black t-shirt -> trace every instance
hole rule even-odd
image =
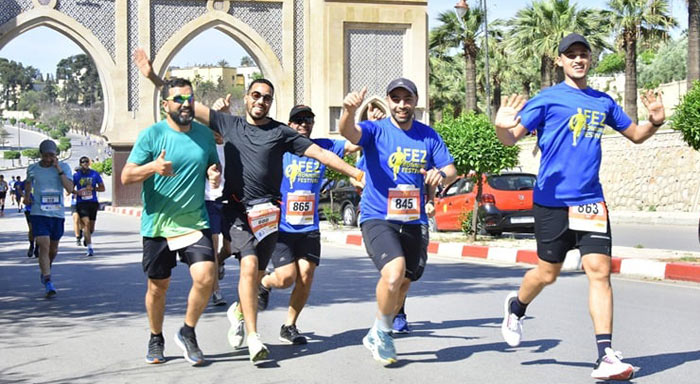
[[[282,165],[284,152],[288,152],[301,156],[313,143],[312,141],[281,122],[273,120],[264,125],[259,126],[248,124],[245,118],[210,110],[210,127],[220,133],[225,141],[224,147],[225,161],[223,198],[231,200],[232,196],[244,204],[262,199],[272,201],[281,199],[280,189],[283,173]]]

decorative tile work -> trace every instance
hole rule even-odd
[[[282,62],[282,32],[283,28],[282,23],[282,3],[271,3],[267,2],[263,3],[246,1],[232,1],[229,14],[239,19],[248,25],[265,39],[272,49],[280,62]],[[295,2],[301,2],[304,0],[295,0]]]
[[[115,56],[115,4],[114,0],[58,0],[56,6],[56,10],[74,19],[92,32],[104,46],[114,60]]]
[[[154,59],[156,54],[169,38],[182,27],[186,24],[207,12],[207,2],[202,0],[150,0],[151,45],[150,57]]]
[[[22,13],[32,9],[33,5],[32,0],[2,0],[2,4],[0,7],[0,26],[6,22]]]
[[[128,65],[127,71],[128,91],[128,111],[137,111],[139,104],[139,72],[133,60],[133,53],[138,45],[138,0],[128,0],[127,17],[128,21],[127,30],[127,43]]]
[[[305,21],[304,4],[304,0],[294,0],[294,85],[295,105],[304,103],[304,95],[305,87],[304,79],[305,75],[304,46]]]
[[[378,95],[384,97],[386,88],[390,80],[403,76],[403,49],[405,30],[346,29],[345,34],[346,50],[345,57],[347,70],[346,75],[346,84],[350,88],[344,91],[357,91],[366,86],[368,90],[368,96]]]

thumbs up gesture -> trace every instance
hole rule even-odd
[[[221,112],[230,112],[231,98],[231,93],[227,94],[225,98],[219,98],[213,103],[212,108],[213,110]]]
[[[165,160],[165,156],[166,152],[164,148],[158,157],[154,160],[153,165],[155,172],[163,176],[174,176],[172,165],[172,162]]]
[[[360,106],[364,100],[367,92],[367,87],[363,87],[362,91],[356,92],[352,92],[346,95],[343,101],[343,108],[349,112],[354,113]]]

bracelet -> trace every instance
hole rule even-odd
[[[360,172],[355,178],[356,181],[361,182],[364,178],[365,174],[364,171],[360,170],[359,172]]]
[[[447,178],[447,176],[445,172],[441,170],[439,170],[439,173],[443,179]]]

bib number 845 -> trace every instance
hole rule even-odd
[[[400,210],[409,210],[414,209],[414,199],[412,198],[396,198],[394,202],[395,209]]]

